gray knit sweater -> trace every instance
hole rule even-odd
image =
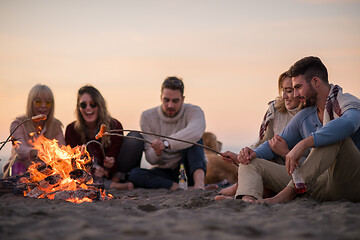
[[[183,104],[178,114],[174,117],[170,118],[165,116],[160,106],[155,107],[145,111],[141,114],[140,125],[142,131],[149,132],[188,141],[195,142],[200,140],[204,132],[206,127],[204,114],[200,107],[190,104]],[[181,150],[192,146],[189,144],[173,140],[168,140],[172,149],[162,151],[164,152],[158,157],[149,143],[145,143],[145,155],[146,159],[150,164],[160,168],[170,169],[175,169],[179,164],[182,155]],[[153,136],[144,134],[144,138],[151,142],[156,138]]]

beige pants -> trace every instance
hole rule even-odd
[[[327,201],[345,199],[352,201],[360,201],[360,152],[351,139],[348,138],[335,144],[329,145],[324,147],[314,148],[300,168],[300,171],[306,183],[308,189],[307,193],[313,198],[320,201]],[[249,195],[261,200],[263,193],[263,187],[269,188],[278,193],[287,186],[293,187],[293,183],[290,176],[286,173],[286,167],[263,159],[256,158],[251,160],[250,164],[246,165],[240,164],[238,171],[238,187],[235,198],[245,195]]]

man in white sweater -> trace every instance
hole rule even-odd
[[[164,138],[163,139],[150,135],[145,134],[144,138],[152,144],[145,143],[145,156],[147,161],[154,167],[151,170],[138,168],[133,169],[130,174],[130,180],[136,187],[149,188],[166,188],[172,190],[179,188],[178,183],[179,170],[180,162],[184,162],[189,186],[194,186],[194,188],[204,189],[204,181],[206,169],[206,165],[204,151],[202,147]],[[200,107],[184,103],[184,85],[182,80],[176,77],[167,77],[162,84],[161,93],[161,105],[147,110],[143,112],[140,120],[140,124],[142,131],[167,136],[178,139],[194,142],[203,143],[201,138],[205,130],[205,119],[204,114]]]

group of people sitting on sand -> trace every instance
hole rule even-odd
[[[76,109],[76,120],[67,126],[64,135],[61,122],[54,117],[55,102],[51,89],[45,85],[36,85],[29,91],[25,115],[17,118],[11,124],[10,133],[21,124],[12,136],[22,142],[18,148],[13,148],[9,163],[4,167],[5,171],[13,175],[25,172],[31,163],[38,155],[30,140],[42,135],[49,139],[56,139],[60,145],[81,146],[93,140],[98,141],[103,147],[103,152],[98,149],[89,149],[90,154],[96,157],[96,164],[93,164],[93,177],[102,182],[107,189],[111,188],[130,190],[135,187],[152,189],[165,188],[172,190],[178,189],[179,168],[181,163],[185,166],[189,185],[196,189],[205,189],[206,173],[215,176],[218,170],[228,171],[236,183],[220,191],[215,200],[231,198],[240,199],[249,203],[262,202],[273,203],[290,201],[303,194],[296,191],[291,175],[295,169],[300,172],[306,185],[305,195],[320,201],[327,201],[345,199],[352,201],[360,201],[360,100],[351,94],[343,93],[341,87],[329,83],[327,69],[318,57],[309,56],[301,59],[291,66],[288,71],[281,74],[278,81],[279,97],[269,103],[268,108],[260,128],[259,139],[253,146],[243,148],[238,154],[230,151],[221,152],[220,156],[205,154],[203,137],[206,128],[204,113],[200,107],[184,102],[184,84],[181,78],[172,76],[165,79],[161,87],[161,105],[144,111],[140,118],[141,131],[154,134],[142,134],[133,131],[126,135],[133,138],[125,138],[113,135],[95,139],[103,123],[106,127],[106,131],[115,130],[124,135],[122,124],[109,114],[105,100],[99,91],[91,85],[82,86],[78,91]],[[37,122],[29,121],[22,125],[23,121],[39,114],[47,115],[46,120]],[[149,169],[139,168],[143,152],[147,161],[153,166]],[[213,164],[213,158],[221,159],[221,164]],[[155,135],[169,136],[164,138]]]

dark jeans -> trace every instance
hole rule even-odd
[[[129,179],[134,185],[135,187],[146,188],[151,189],[164,188],[170,189],[174,182],[178,182],[179,170],[179,166],[174,169],[168,169],[154,168],[150,169],[135,168],[131,171]],[[203,148],[199,146],[194,145],[186,149],[182,150],[182,160],[184,164],[187,175],[189,187],[194,185],[193,174],[197,169],[203,169],[206,174],[206,169],[205,156]],[[203,144],[202,138],[198,143]]]
[[[117,158],[118,166],[118,170],[114,173],[112,177],[116,177],[120,178],[120,182],[127,182],[129,174],[132,169],[140,167],[141,160],[144,147],[144,142],[140,140],[128,138],[124,138],[121,147],[119,154]],[[101,178],[94,178],[95,182],[104,184],[105,189],[109,189],[112,180],[105,177]],[[130,132],[130,133],[126,135],[143,139],[143,136],[139,133],[134,132]]]
[[[118,163],[118,172],[125,174],[128,174],[133,168],[140,167],[142,156],[142,155],[144,148],[144,142],[140,140],[128,138],[124,138],[119,154],[117,159]],[[142,138],[143,140],[143,136],[139,133],[135,132],[130,132],[127,136],[137,137],[138,138]]]

